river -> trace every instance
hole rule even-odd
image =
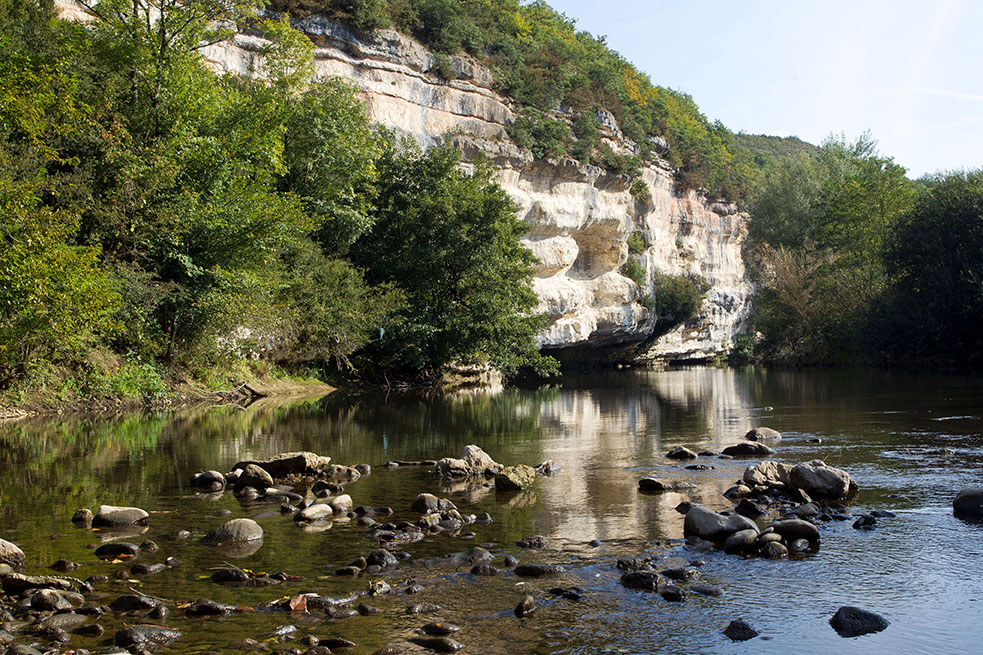
[[[696,368],[661,371],[635,369],[566,377],[561,384],[540,388],[441,394],[340,393],[286,405],[260,404],[246,410],[224,407],[113,417],[57,418],[0,425],[0,537],[17,544],[27,553],[27,574],[52,574],[47,565],[62,557],[82,564],[73,576],[109,575],[88,601],[103,606],[132,588],[167,601],[171,611],[163,623],[184,633],[165,653],[242,652],[230,646],[248,637],[264,642],[278,626],[296,625],[296,636],[340,637],[358,644],[350,653],[371,653],[389,644],[425,651],[404,641],[426,622],[442,620],[462,626],[455,638],[480,653],[745,653],[766,649],[784,653],[975,652],[983,640],[983,526],[952,517],[952,497],[963,486],[983,484],[983,381],[978,377],[868,371],[772,371],[749,368]],[[868,532],[851,528],[851,521],[823,523],[819,552],[797,560],[766,560],[692,551],[682,540],[683,517],[673,508],[684,499],[721,510],[734,508],[722,495],[750,462],[704,457],[711,470],[692,471],[663,456],[674,445],[718,452],[758,425],[782,431],[775,459],[791,464],[819,458],[850,473],[861,489],[847,511],[857,514],[878,508],[895,513]],[[231,494],[195,494],[189,476],[202,469],[228,470],[235,462],[298,450],[313,450],[343,464],[371,464],[373,473],[346,487],[356,505],[390,505],[394,520],[417,520],[409,504],[423,490],[450,498],[464,514],[490,513],[493,523],[464,527],[473,537],[442,533],[404,547],[411,556],[396,569],[376,576],[340,577],[334,571],[377,547],[355,520],[335,520],[328,529],[306,531],[272,505],[241,503]],[[422,467],[384,468],[385,462],[457,456],[466,444],[477,444],[502,464],[555,462],[562,470],[518,494],[497,494],[494,489],[446,490]],[[113,535],[72,527],[74,510],[101,504],[140,506],[152,513],[146,531],[127,539],[159,543],[160,552],[137,557],[148,564],[176,556],[180,564],[148,578],[126,574],[127,563],[100,562],[91,547]],[[363,599],[383,611],[375,615],[330,620],[321,612],[240,611],[218,618],[187,618],[176,604],[202,597],[248,609],[307,591],[336,597],[364,590],[382,578],[396,593]],[[261,549],[233,563],[254,571],[283,571],[306,579],[263,588],[222,586],[207,579],[208,569],[228,561],[228,555],[200,542],[206,532],[236,517],[256,517],[266,533]],[[700,580],[724,590],[719,598],[689,594],[681,604],[621,586],[618,557],[657,556],[659,568],[700,560]],[[476,546],[490,548],[498,567],[507,553],[525,562],[562,564],[567,571],[555,578],[523,579],[506,572],[490,578],[420,562]],[[877,611],[892,623],[885,631],[854,638],[839,637],[827,621],[841,604]],[[649,473],[698,485],[686,493],[638,494],[636,480]],[[110,613],[97,618],[107,631],[101,638],[75,636],[64,648],[105,649],[126,617]],[[762,633],[756,640],[732,643],[720,630],[741,617]],[[538,606],[533,616],[518,620],[511,610],[528,593]],[[548,540],[543,550],[523,550],[514,542],[532,534]],[[16,619],[5,628],[29,644],[31,628]],[[434,614],[407,614],[406,607],[423,602],[441,606]],[[552,595],[550,588],[581,588],[580,601]],[[292,641],[264,648],[305,648]]]

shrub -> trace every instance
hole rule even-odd
[[[509,135],[518,146],[530,149],[536,158],[554,158],[567,152],[567,144],[570,140],[569,129],[565,123],[548,118],[544,113],[537,110],[527,110],[520,115],[508,128]]]
[[[629,257],[621,269],[621,274],[632,280],[640,288],[646,287],[647,277],[646,272],[643,266],[633,257]]]
[[[693,318],[699,311],[709,286],[705,279],[698,276],[694,278],[683,276],[670,275],[657,272],[653,281],[655,304],[654,308],[658,325],[663,331],[667,331]]]
[[[646,245],[644,239],[640,233],[634,232],[629,235],[627,239],[627,245],[630,254],[641,254],[645,249]]]

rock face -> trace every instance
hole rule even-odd
[[[726,350],[735,335],[743,330],[751,288],[745,274],[741,251],[748,216],[677,184],[672,171],[663,161],[643,167],[640,173],[648,191],[633,196],[628,178],[571,159],[539,160],[507,139],[507,126],[515,120],[517,107],[493,91],[493,74],[468,56],[449,57],[456,79],[443,80],[434,73],[434,55],[416,41],[389,29],[361,35],[324,16],[310,16],[296,24],[314,40],[317,76],[342,76],[359,88],[371,119],[426,146],[453,142],[469,161],[484,154],[498,167],[498,181],[519,206],[519,214],[529,227],[524,241],[541,262],[533,284],[551,324],[539,337],[540,346],[556,351],[599,350],[633,345],[633,355],[645,359],[706,359]],[[641,301],[653,291],[653,272],[702,276],[711,286],[698,317],[647,346],[641,346],[653,329],[655,316]],[[215,70],[246,75],[262,75],[262,38],[241,34],[234,41],[203,48],[202,53]],[[619,152],[632,150],[613,121],[602,121],[601,139]],[[629,257],[635,257],[647,273],[641,288],[620,272]],[[630,233],[641,234],[645,245],[643,253],[630,256],[626,242]]]
[[[846,471],[827,466],[822,460],[814,460],[813,461],[799,464],[792,468],[788,475],[788,481],[794,487],[804,491],[812,498],[818,500],[837,500],[845,497],[850,493],[851,479]]]
[[[983,519],[983,487],[967,488],[960,491],[954,499],[953,504],[954,514],[961,517]]]

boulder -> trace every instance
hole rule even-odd
[[[683,446],[676,446],[666,453],[665,457],[670,459],[679,460],[688,460],[695,459],[698,457],[697,453]]]
[[[735,511],[739,514],[746,517],[753,518],[767,514],[766,510],[756,503],[747,499],[742,499],[735,508]]]
[[[92,520],[93,527],[106,527],[136,525],[145,525],[149,516],[148,512],[142,509],[134,507],[121,507],[105,505],[100,505],[97,510]]]
[[[730,622],[727,627],[723,630],[723,634],[733,641],[746,641],[758,636],[758,632],[744,620],[738,619]]]
[[[792,542],[796,539],[804,538],[810,541],[818,541],[820,537],[819,529],[813,524],[807,521],[799,519],[784,519],[779,521],[775,521],[771,526],[775,532],[779,534],[787,540]]]
[[[333,498],[329,503],[329,505],[336,516],[344,516],[350,513],[353,507],[353,501],[350,495],[344,494]]]
[[[483,477],[487,471],[496,472],[503,467],[494,461],[486,452],[476,445],[467,445],[463,450],[460,458],[443,458],[437,462],[436,467],[439,477],[455,479]]]
[[[515,491],[527,488],[532,485],[535,480],[536,474],[535,469],[529,466],[520,464],[516,466],[508,466],[501,469],[495,476],[495,485],[497,490],[504,491]]]
[[[835,500],[844,498],[851,493],[851,478],[847,472],[827,465],[822,460],[813,460],[813,461],[796,465],[788,474],[788,482],[792,487],[802,490],[810,497],[817,500]]]
[[[161,626],[149,625],[132,625],[123,628],[116,633],[115,638],[116,645],[123,648],[141,648],[145,646],[162,647],[169,645],[181,637],[182,632]]]
[[[751,529],[745,529],[734,533],[727,537],[723,546],[725,553],[732,554],[740,553],[751,548],[755,542],[758,535],[758,531]]]
[[[300,522],[305,522],[310,523],[327,521],[332,519],[334,515],[334,510],[330,504],[321,502],[317,502],[303,509],[294,516],[294,520]]]
[[[983,519],[983,487],[977,487],[973,488],[966,488],[960,491],[956,496],[953,502],[953,510],[955,516],[968,518]]]
[[[360,479],[361,474],[355,467],[332,464],[326,468],[323,472],[324,477],[329,481],[339,484],[346,484],[353,483]]]
[[[475,445],[467,445],[464,448],[460,457],[466,464],[470,468],[478,475],[484,474],[487,469],[502,469],[501,465],[497,463],[482,449]]]
[[[759,427],[753,429],[746,433],[744,438],[749,441],[770,440],[780,440],[782,437],[781,433],[771,428],[765,427]]]
[[[684,534],[696,536],[709,541],[717,541],[725,539],[732,531],[727,528],[728,517],[722,515],[712,511],[701,505],[693,505],[685,515],[684,526]]]
[[[224,488],[225,484],[225,476],[220,472],[213,470],[200,472],[193,475],[191,479],[191,486],[200,489],[207,491],[218,491]]]
[[[631,589],[637,589],[649,591],[657,591],[659,586],[660,578],[659,574],[654,571],[632,571],[622,575],[621,580],[622,585]]]
[[[749,487],[779,483],[787,484],[788,480],[788,469],[784,464],[770,460],[766,460],[756,465],[750,466],[744,471],[743,480]]]
[[[274,478],[284,478],[290,476],[316,475],[329,466],[332,457],[318,455],[309,451],[299,451],[283,453],[265,460],[250,460],[238,462],[232,469],[246,469],[248,465],[255,465],[260,467]],[[267,486],[271,486],[273,482],[263,487]]]
[[[213,544],[235,544],[261,540],[264,533],[262,527],[252,519],[244,518],[240,518],[230,520],[213,532],[209,533],[205,538],[206,541]]]
[[[0,539],[0,564],[6,564],[13,568],[21,568],[24,566],[26,559],[25,553],[16,545],[3,539]]]
[[[235,490],[240,490],[249,487],[259,490],[268,488],[274,486],[274,481],[270,473],[256,463],[247,463],[240,469],[238,463],[235,467],[241,471],[235,479],[234,486]]]
[[[722,454],[732,457],[766,457],[776,454],[773,449],[758,442],[745,442],[729,446],[723,449]]]
[[[758,527],[753,521],[746,517],[739,514],[735,514],[728,517],[724,527],[730,533],[732,533],[744,530],[752,530],[757,534],[759,531]]]
[[[889,622],[883,617],[875,613],[852,606],[840,607],[830,620],[830,624],[841,637],[854,637],[884,630],[889,626]]]

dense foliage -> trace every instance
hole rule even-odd
[[[532,341],[540,320],[531,315],[528,255],[518,247],[519,230],[510,204],[485,171],[464,177],[446,155],[401,154],[389,135],[371,125],[351,86],[333,79],[308,87],[313,59],[311,42],[283,21],[256,22],[253,0],[103,0],[89,8],[95,20],[86,25],[56,21],[49,1],[0,0],[0,392],[59,386],[67,396],[160,394],[160,374],[203,379],[225,385],[249,361],[319,369],[345,363],[380,337],[382,326],[416,325],[411,334],[391,326],[385,340],[390,352],[412,352],[419,333],[446,334],[446,319],[467,335],[447,352],[426,352],[398,362],[403,373],[430,374],[458,358],[490,360],[510,368],[539,362]],[[201,46],[230,36],[224,25],[247,20],[266,33],[265,84],[208,70],[198,52]],[[469,244],[453,264],[469,269],[466,282],[413,277],[447,270],[446,252],[425,247],[433,231],[432,214],[443,207],[453,239]],[[467,297],[477,289],[493,300],[493,313],[476,303],[459,313],[414,314],[424,293]],[[386,252],[372,253],[372,246],[396,250],[403,243],[417,243],[412,270],[397,270]],[[391,231],[397,207],[418,207],[418,221]],[[349,256],[350,246],[361,241],[355,266]],[[418,179],[406,178],[406,168],[417,165]]]
[[[705,187],[716,196],[737,201],[747,199],[761,181],[763,172],[785,156],[775,149],[750,149],[743,138],[703,115],[689,94],[656,85],[605,43],[605,39],[577,29],[576,22],[540,0],[525,3],[518,0],[271,0],[269,7],[298,17],[317,12],[345,21],[360,31],[391,27],[416,37],[439,54],[467,54],[483,61],[493,71],[498,91],[516,100],[524,109],[510,130],[511,137],[539,157],[569,155],[589,163],[597,146],[596,117],[611,114],[624,134],[637,144],[635,155],[639,160],[651,158],[658,152],[679,170],[679,181],[691,188]],[[608,158],[599,157],[596,162],[608,166]],[[438,75],[449,78],[447,69]]]

